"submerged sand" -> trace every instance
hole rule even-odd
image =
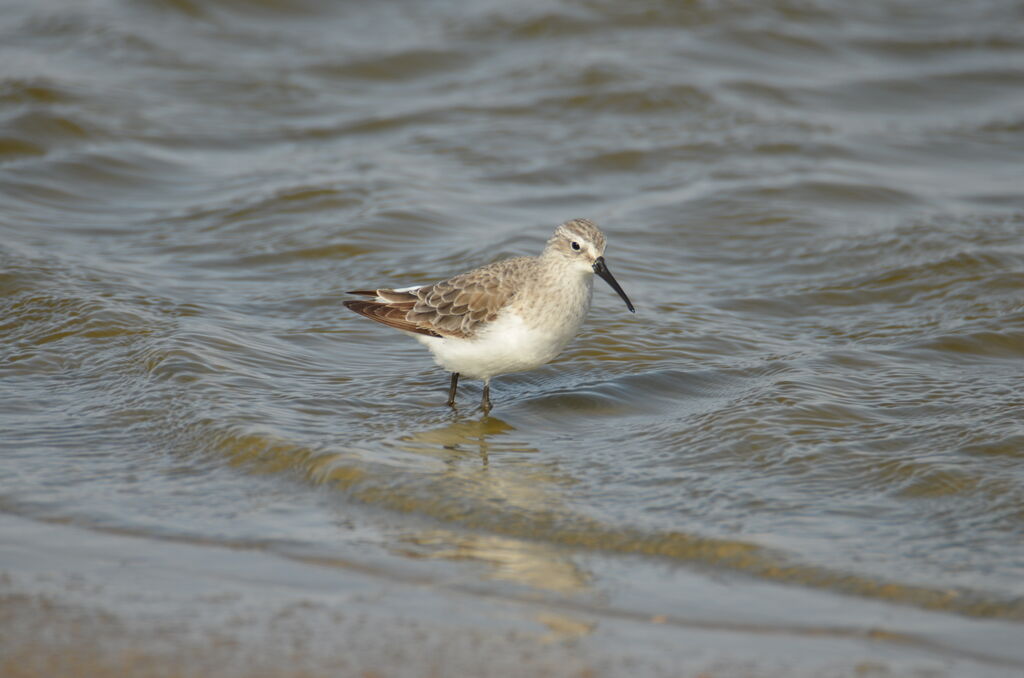
[[[147,538],[2,516],[0,572],[0,675],[9,678],[82,676],[132,678],[231,676],[261,677],[376,676],[702,676],[706,677],[895,676],[1019,676],[1020,667],[976,658],[918,641],[869,630],[792,629],[736,623],[705,624],[686,620],[685,613],[647,617],[528,595],[504,595],[426,576],[419,578],[344,562],[306,562],[261,551]]]

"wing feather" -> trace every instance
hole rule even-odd
[[[443,335],[409,320],[405,317],[411,309],[400,305],[394,306],[384,303],[359,300],[349,300],[343,302],[346,307],[359,314],[383,324],[400,330],[438,337]]]
[[[485,324],[493,321],[521,288],[513,283],[517,276],[529,275],[533,272],[527,269],[536,264],[532,258],[522,257],[501,261],[461,274],[435,284],[409,288],[352,291],[352,294],[375,297],[375,301],[353,300],[343,302],[346,307],[368,318],[400,330],[438,337],[471,337]]]

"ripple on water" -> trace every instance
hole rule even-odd
[[[315,450],[270,436],[213,429],[204,434],[210,452],[223,456],[230,463],[256,473],[298,474],[312,484],[327,486],[344,493],[347,498],[369,506],[429,517],[477,531],[577,549],[651,556],[712,568],[725,568],[762,577],[961,614],[1018,619],[1024,618],[1024,607],[977,590],[932,589],[877,580],[786,561],[786,555],[743,541],[709,538],[681,532],[660,532],[607,526],[568,509],[552,490],[561,483],[538,463],[516,464],[513,473],[493,469],[491,474],[482,474],[473,465],[453,467],[435,452],[423,457],[421,444],[429,448],[438,443],[452,451],[467,442],[472,446],[485,436],[501,436],[510,432],[508,426],[491,418],[482,430],[468,424],[432,433],[407,448],[414,456],[404,456],[386,464],[375,454],[353,449],[341,451]],[[498,443],[492,452],[513,450]]]
[[[0,502],[32,516],[229,544],[288,541],[299,550],[343,542],[355,514],[369,516],[358,553],[375,543],[403,557],[498,562],[494,577],[597,599],[618,586],[603,577],[646,556],[659,567],[731,572],[741,598],[751,577],[961,614],[1020,620],[1022,499],[1019,362],[1024,355],[1019,161],[1021,40],[1015,10],[960,4],[549,2],[513,8],[494,2],[454,4],[154,0],[31,4],[0,16],[0,180],[6,200],[0,223],[0,369],[5,377]],[[561,359],[539,370],[494,380],[495,417],[478,417],[479,383],[464,384],[456,412],[444,407],[446,377],[414,341],[344,314],[343,291],[370,283],[424,283],[503,256],[536,253],[556,222],[589,214],[608,228],[610,264],[639,309],[632,317],[600,282],[587,328]]]

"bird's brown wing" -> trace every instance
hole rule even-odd
[[[375,301],[359,300],[348,300],[343,302],[346,307],[353,311],[370,319],[400,330],[438,337],[443,336],[427,327],[409,320],[407,316],[419,299],[415,295],[404,292],[396,292],[392,290],[382,289],[372,291],[366,290],[352,291],[351,294],[356,294],[375,297]]]
[[[519,288],[516,283],[526,267],[532,264],[532,259],[526,257],[500,261],[453,277],[438,283],[404,291],[389,289],[355,291],[351,293],[377,297],[375,301],[345,301],[345,306],[362,315],[397,329],[433,336],[470,337],[485,323],[493,321]]]

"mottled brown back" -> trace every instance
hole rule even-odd
[[[398,291],[391,289],[361,290],[350,293],[378,297],[375,301],[345,301],[345,306],[366,317],[397,329],[431,336],[470,337],[483,325],[496,319],[501,309],[511,301],[524,277],[531,275],[536,264],[534,258],[520,257],[501,261],[455,276],[447,280],[408,291]]]

